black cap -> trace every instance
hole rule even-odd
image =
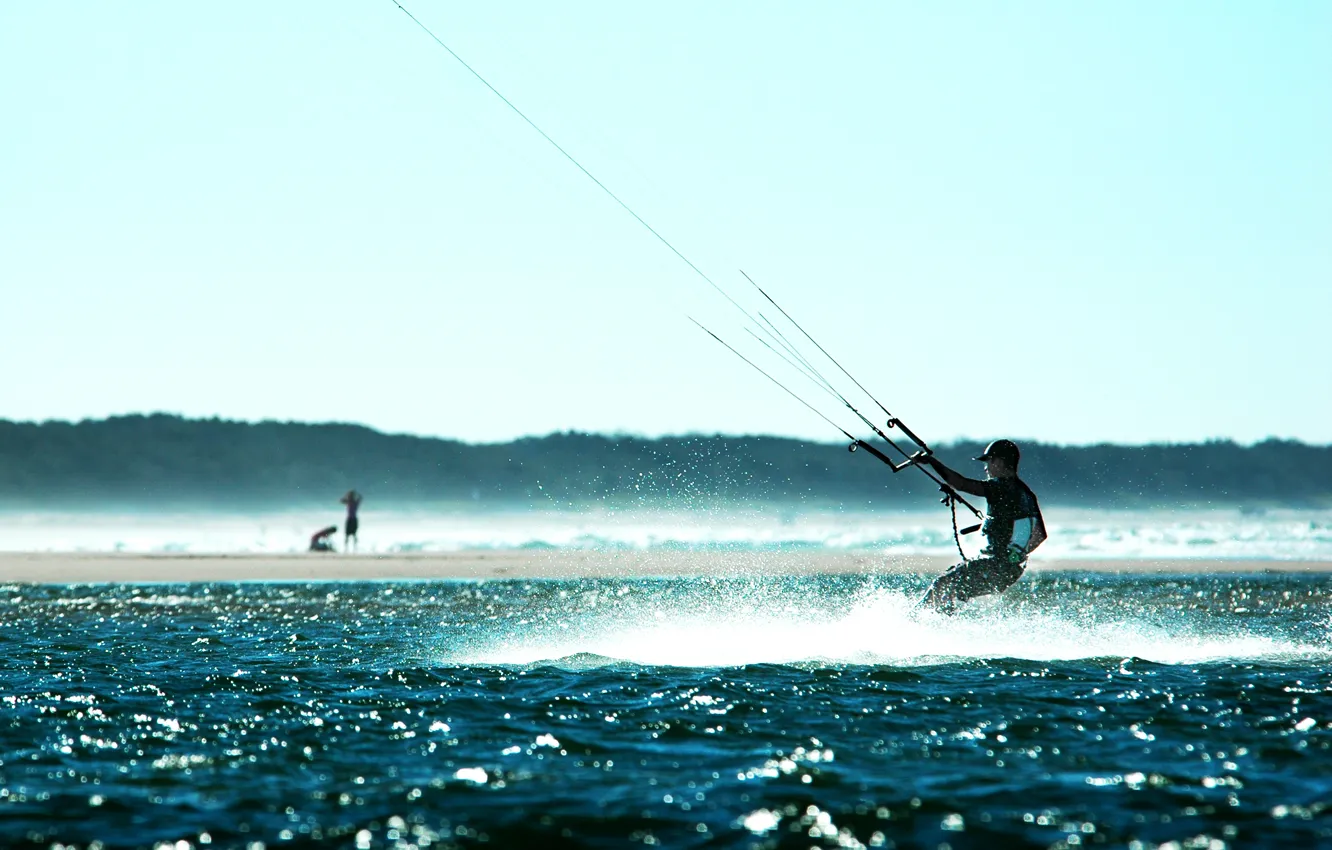
[[[1001,439],[992,442],[988,445],[982,454],[974,459],[984,461],[994,458],[1005,460],[1011,465],[1016,465],[1020,459],[1020,452],[1018,447],[1012,440]]]

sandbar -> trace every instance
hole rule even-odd
[[[948,568],[956,559],[865,551],[782,551],[534,550],[478,550],[441,553],[347,554],[329,553],[275,554],[0,553],[0,583],[40,583],[45,584],[190,582],[440,580],[627,578],[691,576],[793,576],[817,574],[936,574]],[[1188,575],[1288,572],[1332,572],[1332,561],[1193,559],[1032,559],[1028,572],[1162,573]]]

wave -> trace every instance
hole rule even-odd
[[[719,550],[867,550],[902,555],[950,555],[955,549],[947,517],[939,512],[850,513],[791,509],[719,512],[534,511],[495,514],[410,511],[369,512],[363,517],[359,551],[367,553],[443,553],[477,549]],[[1212,558],[1332,561],[1332,511],[1278,511],[1254,517],[1234,510],[1130,512],[1053,510],[1046,513],[1051,537],[1040,553],[1043,560],[1102,558]],[[175,553],[292,553],[305,551],[311,533],[337,520],[335,516],[311,511],[249,515],[167,515],[49,514],[0,515],[0,550],[22,551]],[[980,548],[979,534],[963,539],[969,552]]]

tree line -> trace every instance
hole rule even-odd
[[[0,422],[0,505],[7,508],[127,506],[230,507],[326,504],[353,486],[381,505],[467,502],[487,506],[567,506],[594,503],[691,508],[741,503],[801,503],[869,509],[879,506],[927,506],[935,486],[916,470],[896,474],[864,452],[848,454],[846,445],[766,436],[696,435],[654,438],[569,432],[486,444],[382,433],[361,425],[230,421],[155,414],[73,422]],[[1271,439],[1250,446],[1222,440],[1185,444],[1063,446],[1023,441],[1022,474],[1048,506],[1144,507],[1221,505],[1314,507],[1332,504],[1332,447]],[[980,474],[979,464],[970,461],[983,444],[961,440],[936,450],[943,460],[966,474]]]

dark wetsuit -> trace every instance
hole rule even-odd
[[[1015,583],[1025,570],[1027,546],[1041,517],[1039,506],[1035,495],[1026,484],[1016,477],[986,479],[982,482],[987,503],[987,518],[981,528],[988,542],[980,557],[952,567],[932,584],[926,596],[926,602],[950,614],[958,604],[982,596],[1000,592]]]

